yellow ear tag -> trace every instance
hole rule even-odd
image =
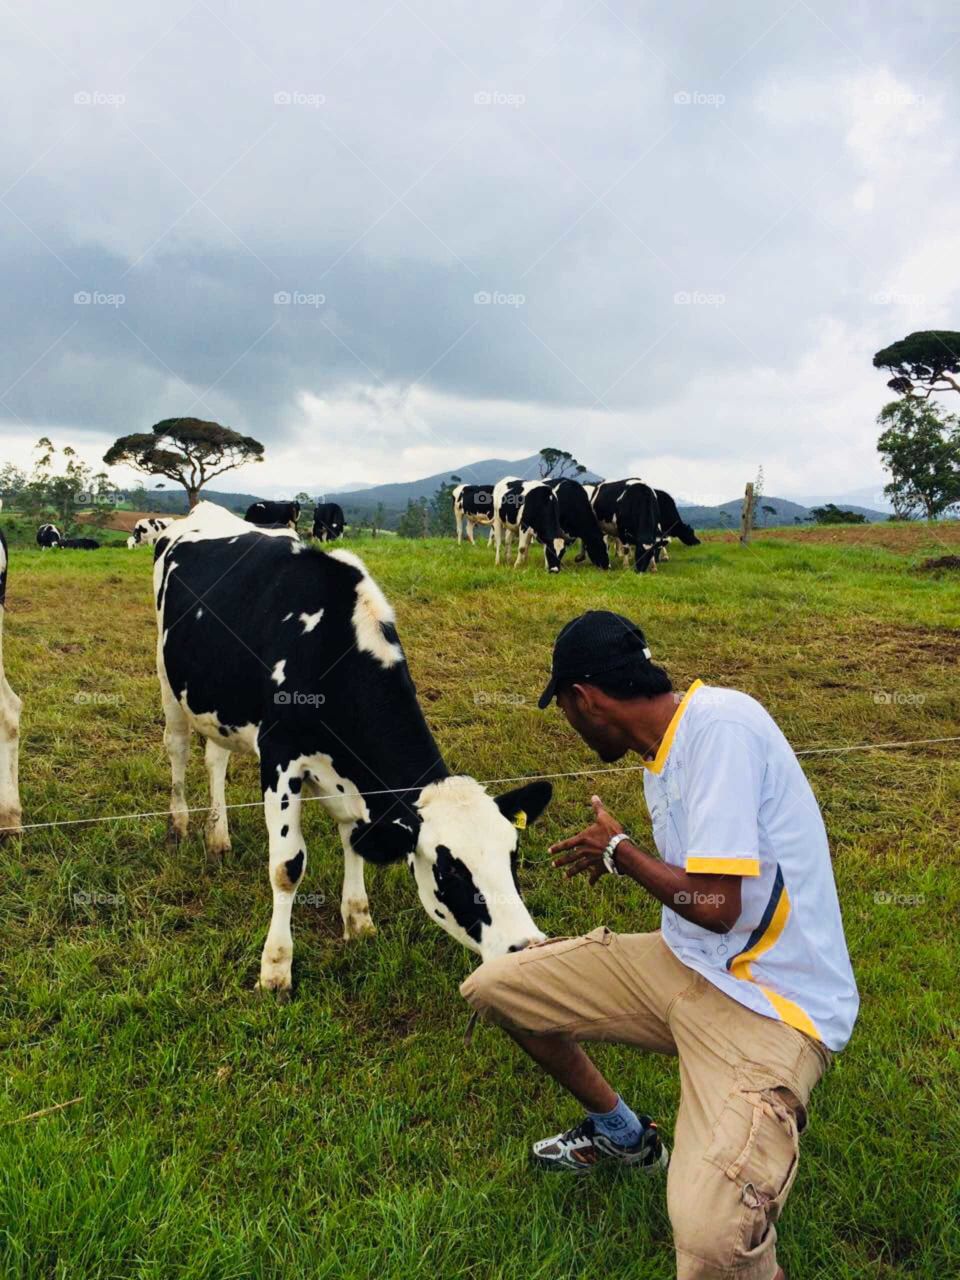
[[[518,830],[525,830],[527,826],[527,815],[525,811],[521,810],[515,815],[514,824]]]

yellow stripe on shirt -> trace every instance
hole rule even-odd
[[[784,886],[767,929],[754,946],[736,956],[730,966],[730,971],[736,978],[755,983],[763,993],[783,1021],[817,1040],[822,1040],[815,1025],[806,1013],[795,1003],[758,982],[751,971],[751,964],[773,947],[782,935],[790,914],[790,901],[788,892]]]
[[[756,877],[760,875],[760,860],[755,858],[742,858],[699,856],[690,856],[686,858],[685,869],[688,873],[735,875],[747,877]]]

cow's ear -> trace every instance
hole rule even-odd
[[[537,820],[552,799],[552,786],[548,781],[537,780],[495,798],[495,802],[505,817],[515,825],[522,827]]]
[[[375,820],[371,823],[363,820],[358,821],[353,828],[350,837],[350,843],[356,853],[367,861],[381,865],[400,861],[415,852],[419,836],[420,818],[406,809],[389,816]]]

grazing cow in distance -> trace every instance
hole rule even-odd
[[[609,556],[602,531],[584,485],[570,477],[547,481],[557,496],[560,525],[565,538],[572,543],[580,538],[584,552],[595,566],[605,570],[609,568]]]
[[[545,481],[523,481],[514,477],[507,477],[497,482],[493,491],[494,513],[494,537],[496,548],[496,564],[500,563],[501,540],[505,533],[508,546],[513,532],[518,533],[518,552],[514,567],[518,567],[526,561],[531,541],[535,539],[543,546],[546,567],[550,573],[560,572],[560,558],[565,548],[556,494]]]
[[[215,504],[203,502],[171,527],[156,545],[154,579],[158,629],[157,665],[166,725],[164,739],[172,767],[170,830],[175,839],[187,833],[188,811],[184,788],[191,731],[204,735],[211,797],[206,826],[207,856],[217,857],[230,847],[224,787],[230,751],[257,755],[268,836],[273,913],[261,959],[259,987],[287,994],[291,987],[291,907],[305,871],[306,847],[301,827],[303,800],[314,796],[338,824],[345,862],[341,915],[346,939],[373,931],[364,881],[364,863],[408,862],[424,909],[443,929],[486,959],[543,939],[522,901],[515,877],[518,824],[536,819],[550,800],[550,785],[539,780],[494,799],[472,778],[450,776],[420,708],[390,606],[360,559],[350,552],[305,546],[292,531],[255,529]]]
[[[666,543],[675,536],[686,546],[702,545],[692,526],[683,521],[673,497],[665,491],[656,488],[662,543],[661,559],[669,559]]]
[[[259,501],[250,505],[245,514],[245,521],[254,525],[270,527],[279,527],[288,526],[295,530],[300,516],[301,508],[299,503],[295,501],[274,502],[268,501]]]
[[[99,549],[101,544],[95,539],[83,537],[69,538],[62,541],[61,546],[65,549],[94,550]]]
[[[21,701],[7,682],[3,666],[3,628],[7,579],[8,549],[2,530],[0,530],[0,840],[13,835],[19,830],[21,822],[21,809],[18,785],[18,756]]]
[[[60,532],[56,526],[51,523],[46,523],[39,526],[36,536],[37,545],[42,549],[60,548],[62,542],[62,538]]]
[[[336,540],[342,535],[345,525],[345,517],[342,507],[336,503],[319,504],[315,505],[313,520],[313,535],[317,540],[324,542]]]
[[[494,485],[460,484],[453,491],[453,509],[458,545],[462,542],[463,532],[465,527],[467,540],[474,545],[474,525],[489,526],[493,538],[494,510]]]
[[[636,572],[655,571],[661,535],[656,491],[637,477],[622,480],[601,482],[593,494],[593,507],[603,532],[615,536],[625,548],[634,547],[634,565]]]
[[[173,518],[145,517],[136,522],[126,543],[129,549],[139,546],[154,545],[164,530],[173,522]]]

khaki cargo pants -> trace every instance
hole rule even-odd
[[[746,1009],[679,961],[657,933],[625,935],[601,927],[582,937],[555,940],[481,964],[460,987],[465,999],[490,1022],[532,1034],[559,1034],[580,1041],[611,1041],[679,1057],[681,1097],[667,1182],[668,1209],[673,1231],[679,1280],[769,1280],[776,1275],[776,1224],[797,1173],[799,1133],[805,1128],[808,1096],[830,1062],[830,1051],[790,1026]]]

